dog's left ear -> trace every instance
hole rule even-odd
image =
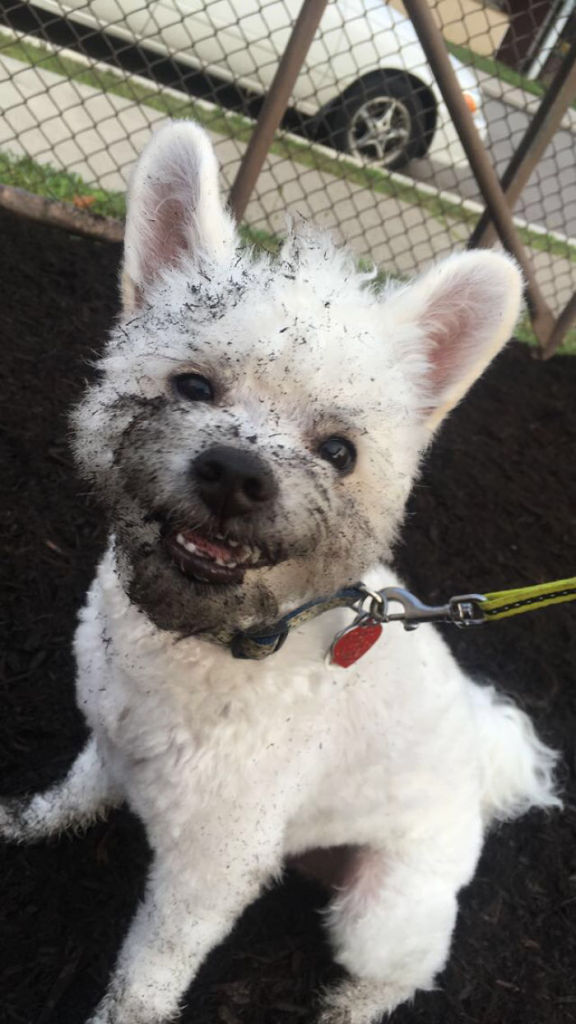
[[[522,298],[522,279],[519,269],[512,259],[501,254],[484,251],[472,251],[449,257],[400,293],[401,319],[405,322],[417,323],[419,339],[416,353],[421,373],[423,356],[425,361],[422,401],[426,425],[432,432],[459,401],[510,337],[518,317]]]
[[[131,312],[145,301],[147,291],[166,271],[188,259],[198,264],[203,261],[212,264],[228,260],[236,245],[234,222],[224,209],[219,195],[218,166],[210,140],[206,132],[192,121],[171,122],[154,134],[135,166],[128,191],[122,290],[125,312]]]

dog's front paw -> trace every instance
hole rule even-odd
[[[349,978],[325,993],[322,1002],[317,1024],[378,1024],[401,1003],[414,996],[413,989],[374,979],[359,979]]]
[[[179,1018],[179,1012],[167,1013],[162,1013],[155,1009],[151,1008],[149,1001],[140,999],[128,998],[124,996],[120,997],[113,992],[108,992],[99,1004],[93,1014],[85,1024],[171,1024]]]

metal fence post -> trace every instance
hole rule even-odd
[[[434,74],[475,176],[488,210],[504,246],[516,259],[523,271],[526,282],[526,297],[534,331],[542,347],[546,346],[554,328],[554,317],[545,301],[538,285],[531,265],[513,222],[512,215],[488,154],[477,132],[450,62],[442,36],[430,11],[427,0],[404,0],[404,5],[412,21],[424,51]]]
[[[563,117],[569,105],[576,97],[576,40],[563,61],[554,79],[550,85],[526,131],[501,178],[501,183],[508,205],[512,209],[554,135],[559,128]],[[482,214],[469,240],[469,247],[489,246],[493,242],[495,235],[488,210]]]
[[[242,217],[276,131],[288,104],[295,82],[303,64],[327,4],[328,0],[304,0],[290,37],[263,105],[257,122],[230,193],[230,207],[238,222]]]
[[[576,321],[576,291],[572,296],[559,316],[542,354],[545,359],[551,357],[556,351],[563,341],[565,336],[569,330]]]

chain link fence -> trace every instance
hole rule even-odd
[[[221,167],[226,190],[231,188],[303,0],[62,0],[42,0],[33,4],[0,0],[0,180],[6,187],[73,204],[77,218],[122,217],[125,185],[133,162],[154,128],[168,117],[193,117],[209,129]],[[466,244],[484,208],[475,179],[421,45],[400,0],[330,0],[297,78],[280,130],[275,136],[243,216],[247,235],[272,249],[286,229],[286,218],[305,218],[329,229],[352,246],[360,259],[376,263],[387,274],[402,277]],[[558,63],[576,31],[573,1],[527,0],[485,4],[477,0],[432,0],[430,6],[447,46],[458,84],[499,176],[503,174],[540,103]],[[551,312],[557,317],[576,291],[576,112],[571,105],[514,207],[515,223]]]

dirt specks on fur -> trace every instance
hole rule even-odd
[[[66,418],[116,311],[117,248],[75,238],[0,212],[2,303],[0,314],[3,407],[2,616],[6,631],[0,699],[0,768],[3,790],[14,793],[37,789],[63,774],[82,744],[85,731],[74,705],[71,640],[78,612],[105,538],[104,518],[75,474],[67,443]],[[576,611],[568,606],[467,632],[450,631],[446,637],[469,671],[503,680],[534,718],[543,737],[564,750],[565,813],[533,816],[497,831],[488,842],[476,879],[463,896],[453,956],[437,992],[418,996],[414,1005],[395,1011],[396,1024],[463,1024],[572,1024],[576,1019],[574,996],[576,836],[574,789],[576,718]],[[433,601],[470,589],[495,589],[574,573],[576,360],[561,357],[540,365],[522,345],[511,345],[443,428],[412,498],[396,561],[418,595]],[[77,1024],[96,1003],[141,890],[148,854],[139,824],[125,813],[117,813],[105,824],[95,825],[83,839],[1,849],[0,1003],[6,1023]],[[336,976],[315,913],[324,901],[321,889],[291,874],[245,913],[228,942],[213,953],[194,986],[193,1024],[307,1024],[316,990]],[[192,1024],[191,1009],[181,1019]]]

